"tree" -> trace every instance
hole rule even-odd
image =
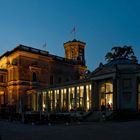
[[[113,57],[117,57],[116,58],[121,56],[123,52],[123,51],[121,47],[114,47],[111,49]]]
[[[134,54],[133,50],[131,46],[124,46],[125,51],[124,54],[125,52],[124,56],[127,58],[132,58],[130,57],[134,55]]]
[[[118,46],[119,47],[113,47],[111,50],[111,52],[108,52],[105,57],[105,60],[110,61],[116,59],[123,58],[127,58],[132,60],[133,59],[136,63],[137,61],[137,59],[132,48],[132,46],[126,46],[126,45],[122,47]]]
[[[114,57],[112,53],[110,52],[108,52],[105,57],[105,60],[109,61],[113,60]]]

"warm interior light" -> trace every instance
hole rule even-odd
[[[0,91],[0,95],[3,95],[4,93],[4,91]]]
[[[47,107],[45,106],[47,105],[43,104],[43,108]]]

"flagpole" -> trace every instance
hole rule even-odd
[[[74,26],[71,31],[71,35],[72,33],[75,40],[76,37],[76,31],[75,26]]]
[[[44,43],[42,47],[44,48],[45,52],[46,50],[47,45],[45,41],[45,45]]]
[[[76,30],[74,30],[74,39],[76,39]]]

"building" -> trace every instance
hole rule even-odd
[[[93,81],[94,93],[93,91],[94,107],[96,109],[101,109],[101,105],[104,104],[108,109],[108,105],[110,105],[109,107],[114,110],[131,110],[136,111],[140,109],[140,103],[139,90],[140,82],[139,84],[140,69],[140,65],[136,63],[135,64],[132,60],[125,58],[120,58],[111,61],[105,65],[103,65],[101,64],[96,70],[91,73],[91,81]]]
[[[16,48],[9,52],[7,52],[0,57],[0,106],[14,106],[17,112],[30,111],[60,112],[82,111],[87,112],[91,111],[110,110],[115,111],[119,110],[123,110],[140,111],[140,66],[137,62],[127,58],[123,57],[111,60],[111,61],[105,64],[100,63],[98,67],[90,73],[86,73],[87,68],[85,64],[85,57],[84,55],[85,43],[80,41],[74,40],[64,43],[65,53],[65,58],[49,54],[49,52],[21,45],[17,46]]]
[[[7,52],[0,56],[0,108],[9,106],[13,106],[18,113],[19,111],[21,102],[24,103],[24,110],[29,110],[28,105],[28,100],[27,91],[30,90],[34,92],[39,89],[45,88],[48,86],[58,85],[62,83],[78,80],[84,78],[84,74],[87,68],[85,62],[84,53],[85,45],[87,45],[83,42],[75,40],[64,43],[65,55],[65,57],[61,57],[54,55],[50,54],[49,52],[22,45],[18,45],[17,47],[12,50]]]
[[[116,110],[114,111],[121,110],[125,110],[136,111],[140,110],[140,65],[127,58],[119,58],[121,59],[116,59],[111,61],[104,65],[100,63],[99,67],[89,74],[85,79],[79,80],[74,82],[64,83],[58,86],[53,86],[51,87],[49,86],[44,89],[40,90],[33,94],[31,92],[30,96],[34,96],[35,101],[33,99],[30,105],[35,109],[33,110],[40,111],[38,110],[53,112],[67,112],[80,110],[81,111],[99,111],[103,109],[102,107],[104,106],[104,109],[109,110]]]
[[[32,91],[28,91],[28,98],[30,99],[28,104],[32,110],[30,111],[41,111],[39,110],[50,112],[68,112],[77,110],[78,111],[85,111],[87,112],[92,110],[92,88],[91,81],[90,81],[87,79],[83,80],[79,80],[74,82],[64,83],[57,86],[48,86],[47,88],[39,90],[33,93]]]

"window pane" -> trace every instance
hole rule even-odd
[[[106,83],[106,92],[113,92],[113,85],[110,83]]]

